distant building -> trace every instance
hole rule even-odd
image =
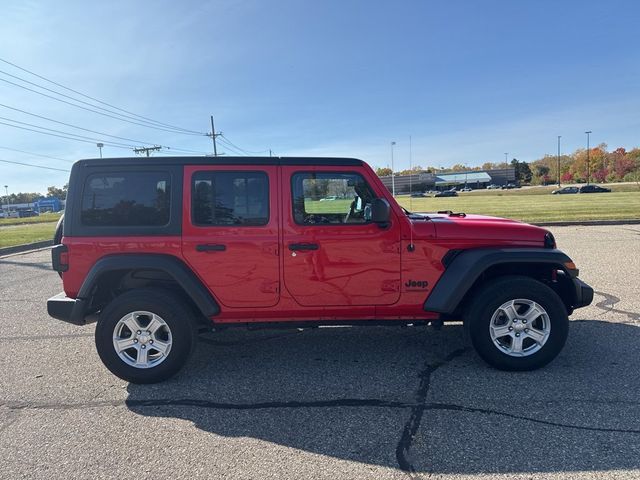
[[[497,185],[505,185],[509,183],[515,183],[515,170],[512,166],[507,168],[479,171],[456,172],[439,174],[431,173],[421,173],[410,175],[395,175],[395,186],[396,194],[412,192],[420,192],[430,190],[447,190],[453,187],[462,187],[466,186],[473,189],[482,189],[492,184]],[[384,176],[380,179],[388,189],[392,191],[392,176]]]
[[[61,200],[55,197],[44,197],[33,202],[28,203],[10,204],[2,203],[0,207],[3,211],[16,211],[33,210],[39,213],[50,212],[58,212],[65,209],[65,200]]]
[[[37,200],[34,204],[36,210],[41,213],[48,211],[57,212],[63,209],[64,205],[63,201],[55,197],[45,197]]]

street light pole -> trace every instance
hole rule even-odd
[[[393,148],[396,144],[396,142],[392,140],[391,145],[391,167],[392,173],[391,171],[392,183],[392,194],[394,198],[395,196],[395,185],[394,164],[394,157],[393,153],[394,153]]]
[[[99,149],[99,154],[101,159],[103,158],[102,155],[102,149],[104,145],[103,143],[97,143],[96,145]]]
[[[557,161],[557,179],[558,187],[562,186],[561,185],[560,172],[560,141],[561,137],[559,134],[557,138],[558,142],[558,146]]]
[[[590,181],[590,170],[589,153],[590,147],[589,143],[590,139],[590,135],[593,131],[586,131],[587,137],[587,185],[589,185]]]
[[[7,209],[7,215],[9,214],[10,206],[8,192],[8,185],[4,185],[6,195]]]
[[[504,153],[505,157],[505,169],[504,176],[505,174],[504,181],[504,185],[507,185],[508,181],[508,171],[507,173],[508,165],[508,152],[506,152]]]

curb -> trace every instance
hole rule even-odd
[[[626,220],[605,220],[583,221],[564,221],[552,222],[532,223],[533,225],[540,226],[550,227],[559,226],[598,226],[615,225],[619,225],[640,224],[640,219],[628,219]]]
[[[36,242],[28,244],[18,245],[10,247],[0,248],[0,257],[2,256],[29,251],[51,246],[53,245],[53,240],[46,240],[44,241]]]

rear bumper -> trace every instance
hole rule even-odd
[[[85,317],[86,306],[84,301],[81,299],[74,299],[67,297],[63,292],[57,295],[48,299],[47,304],[47,311],[50,316],[59,320],[78,325],[83,325],[87,323]]]
[[[572,308],[580,308],[588,305],[592,303],[594,295],[594,289],[577,277],[572,279],[574,284],[575,292],[575,297],[576,301]]]

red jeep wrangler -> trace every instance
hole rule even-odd
[[[233,326],[418,325],[463,319],[468,336],[479,355],[492,366],[508,370],[531,370],[547,364],[561,351],[568,333],[568,314],[592,301],[594,290],[577,278],[579,272],[569,257],[557,250],[553,234],[541,228],[509,220],[450,212],[412,213],[400,207],[369,166],[360,160],[335,158],[141,158],[81,160],[72,167],[65,217],[52,252],[53,268],[63,276],[64,292],[48,300],[48,313],[55,318],[80,325],[97,318],[95,336],[97,350],[106,367],[117,376],[135,383],[159,382],[176,373],[187,360],[196,343],[198,330]]]

